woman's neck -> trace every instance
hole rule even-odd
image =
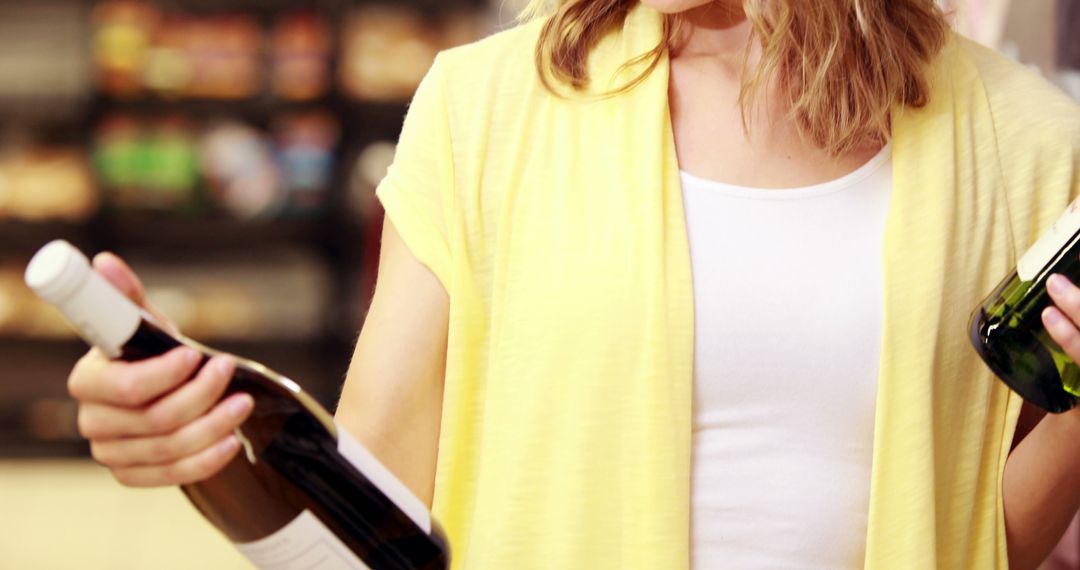
[[[701,57],[741,63],[751,34],[751,29],[740,0],[718,0],[687,11],[682,14],[685,23],[683,40],[674,57]]]
[[[753,73],[760,59],[761,46],[751,40],[752,30],[739,0],[721,0],[683,12],[683,33],[671,55],[669,102],[677,153],[681,168],[700,177],[737,185],[761,188],[786,188],[808,186],[839,178],[859,168],[880,151],[880,146],[853,151],[842,157],[832,157],[804,138],[789,113],[784,96],[770,97],[777,89],[777,77],[764,78],[762,88],[756,92],[748,114],[744,113],[742,85],[745,71]],[[750,130],[744,130],[748,119]]]

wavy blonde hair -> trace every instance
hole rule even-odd
[[[758,94],[775,77],[778,92],[803,136],[817,146],[834,155],[885,142],[891,134],[891,113],[895,107],[923,107],[930,97],[929,65],[947,42],[949,26],[935,0],[742,0],[742,6],[753,30],[744,57],[740,100],[746,129]],[[531,0],[521,17],[526,20],[546,17],[536,49],[536,66],[545,85],[550,89],[553,80],[580,90],[588,84],[587,57],[600,38],[621,25],[638,0]],[[683,19],[678,15],[667,15],[664,22],[662,43],[627,65],[644,62],[648,64],[645,71],[615,92],[630,90],[650,74],[666,54],[679,48]],[[761,47],[760,61],[750,70],[750,49],[755,42]]]

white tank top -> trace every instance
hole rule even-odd
[[[854,569],[863,567],[883,311],[882,254],[886,217],[892,186],[891,147],[852,174],[826,184],[797,189],[770,190],[739,187],[682,175],[692,261],[696,320],[693,429],[691,556],[693,569]]]

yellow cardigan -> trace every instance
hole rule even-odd
[[[540,85],[532,61],[539,26],[535,22],[441,54],[411,105],[394,166],[377,192],[391,219],[414,254],[438,276],[451,296],[451,316],[434,511],[451,538],[455,569],[676,569],[688,567],[693,309],[690,266],[677,164],[668,112],[666,59],[636,90],[613,98],[554,97]],[[1016,259],[1069,203],[1077,187],[1080,121],[1074,104],[1031,73],[957,36],[933,67],[933,102],[922,110],[898,110],[894,123],[894,188],[885,241],[885,314],[865,568],[874,569],[983,569],[1007,566],[1000,480],[1021,402],[990,375],[967,343],[968,313],[1012,267]],[[589,63],[597,91],[618,83],[619,66],[659,43],[661,17],[641,5],[594,52]],[[796,398],[815,387],[795,377],[777,398]]]

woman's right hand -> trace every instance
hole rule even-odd
[[[223,468],[240,449],[239,441],[232,433],[249,415],[254,402],[248,394],[236,394],[218,403],[233,372],[234,363],[226,357],[216,357],[200,367],[201,353],[183,346],[160,356],[133,363],[109,360],[98,348],[91,349],[75,366],[68,380],[69,393],[79,402],[78,425],[81,435],[90,440],[93,458],[108,468],[121,484],[134,487],[168,486],[192,483],[207,479]],[[108,253],[98,255],[93,262],[94,268],[115,287],[169,326],[168,321],[146,304],[144,290],[137,276],[120,258]]]

